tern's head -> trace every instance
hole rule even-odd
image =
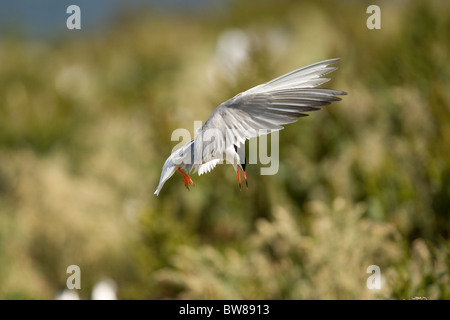
[[[177,169],[182,168],[186,170],[187,168],[189,169],[193,166],[186,166],[186,163],[192,163],[192,159],[191,157],[192,153],[191,150],[193,146],[193,140],[182,147],[173,152],[167,159],[164,164],[161,175],[159,184],[154,194],[158,195],[164,184],[175,172]]]
[[[154,194],[159,195],[160,190],[161,190],[165,182],[174,174],[178,167],[173,161],[171,155],[166,161],[162,169],[162,171],[158,187]]]

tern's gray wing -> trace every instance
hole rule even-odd
[[[198,145],[201,149],[194,151],[201,153],[203,161],[206,162],[221,155],[230,144],[239,145],[247,139],[282,129],[285,124],[296,122],[298,117],[307,116],[306,112],[318,110],[320,106],[328,105],[333,101],[342,100],[336,95],[346,95],[343,91],[315,87],[331,80],[322,76],[338,69],[328,66],[341,59],[331,59],[313,64],[293,71],[266,83],[257,86],[239,94],[218,106],[198,132],[197,139],[203,139],[203,143]]]

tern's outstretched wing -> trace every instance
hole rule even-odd
[[[247,139],[278,130],[283,129],[283,125],[296,122],[298,117],[307,116],[306,112],[318,110],[320,106],[328,105],[333,101],[342,100],[336,95],[346,95],[343,91],[315,87],[331,79],[322,77],[338,68],[328,66],[341,59],[331,59],[309,65],[291,72],[266,83],[260,85],[241,93],[219,105],[200,129],[197,137],[210,142],[196,144],[202,149],[194,151],[201,154],[203,161],[207,162],[224,153],[225,149],[232,144],[239,145]],[[212,134],[215,139],[210,139]]]

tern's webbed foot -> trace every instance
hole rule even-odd
[[[178,168],[178,170],[182,175],[184,180],[184,184],[187,189],[190,190],[189,188],[189,184],[194,185],[194,183],[192,179],[190,178],[188,174],[184,173],[181,169],[182,168]]]

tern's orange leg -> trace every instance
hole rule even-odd
[[[182,168],[178,168],[178,171],[182,174],[184,181],[184,183],[187,189],[189,190],[189,184],[194,185],[193,181],[192,180],[189,176],[189,175],[185,173],[180,169]]]
[[[239,171],[239,167],[238,166],[237,172],[239,187],[241,191],[241,180]],[[242,173],[246,184],[247,190],[248,188],[248,184],[246,175],[245,171],[241,168]]]
[[[241,190],[241,180],[239,171],[239,167],[237,170],[238,181],[239,185],[239,189]]]
[[[248,184],[246,174],[244,170],[242,170],[242,173],[244,177],[247,189],[248,189]]]

